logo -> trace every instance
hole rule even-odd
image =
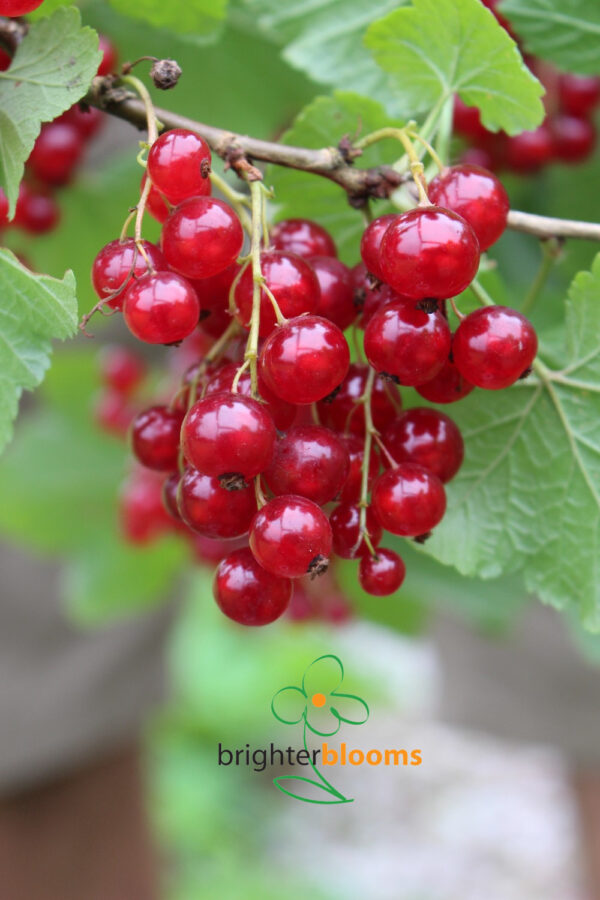
[[[344,678],[344,670],[341,660],[331,653],[317,658],[305,670],[300,686],[292,685],[281,688],[272,698],[271,709],[275,718],[283,724],[301,727],[306,761],[316,778],[293,775],[278,775],[273,780],[274,785],[284,794],[304,802],[320,804],[336,804],[353,802],[353,798],[348,798],[334,787],[317,768],[317,757],[320,751],[308,751],[308,733],[322,737],[331,737],[337,734],[343,725],[362,725],[369,719],[369,708],[366,702],[356,695],[343,693],[339,690]],[[307,783],[322,793],[320,799],[312,799],[296,792]]]

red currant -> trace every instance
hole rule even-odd
[[[122,439],[126,438],[132,421],[138,411],[131,404],[128,398],[121,393],[113,390],[106,390],[99,394],[95,402],[93,412],[94,419],[97,424],[104,432]]]
[[[374,512],[382,527],[393,534],[404,536],[420,536],[429,533],[442,519],[446,506],[446,498],[443,484],[437,476],[422,466],[411,463],[403,463],[384,472],[375,481],[372,492],[372,505]]]
[[[476,386],[492,390],[508,387],[525,374],[533,363],[537,350],[537,336],[531,323],[519,312],[504,306],[493,306],[477,309],[462,320],[454,336],[452,348],[454,363],[463,376]]]
[[[256,513],[250,529],[250,547],[258,563],[273,574],[285,577],[297,577],[307,574],[315,575],[323,573],[327,569],[332,543],[332,534],[328,519],[318,506],[309,499],[294,495],[285,495],[273,498]]]
[[[115,48],[110,39],[105,35],[99,33],[99,49],[103,55],[97,71],[98,76],[104,76],[110,74],[115,71],[117,63],[117,53]]]
[[[354,287],[351,271],[345,264],[333,257],[320,256],[310,258],[310,263],[316,275],[319,285],[320,291],[316,305],[314,309],[315,314],[333,322],[343,331],[350,326],[357,316],[358,310],[354,302]]]
[[[299,405],[315,402],[330,394],[342,381],[348,370],[350,359],[348,344],[338,327],[325,319],[315,316],[306,316],[293,319],[273,331],[265,342],[260,359],[260,372],[267,386],[278,396],[288,402]]]
[[[297,255],[275,250],[261,253],[261,269],[267,288],[272,292],[284,317],[294,317],[314,310],[320,294],[319,283],[312,267],[308,262]],[[253,292],[253,278],[251,266],[247,266],[234,290],[234,298],[236,306],[236,317],[243,326],[249,327],[252,310]],[[270,334],[276,323],[275,315],[272,304],[265,291],[261,289],[260,322],[259,335],[264,336]]]
[[[479,245],[473,229],[463,218],[452,211],[433,206],[414,209],[395,217],[382,238],[380,254],[380,263],[384,281],[401,294],[414,299],[433,298],[442,299],[455,296],[465,290],[476,275],[479,263]]]
[[[373,596],[387,596],[396,592],[404,581],[406,569],[402,558],[396,553],[388,549],[378,548],[375,556],[363,555],[359,565],[359,582],[364,591]]]
[[[275,495],[296,494],[307,498],[321,506],[334,499],[341,489],[348,475],[349,469],[349,457],[344,443],[329,429],[315,425],[293,427],[282,439],[277,442],[271,463],[264,473],[265,482]]]
[[[217,478],[203,474],[193,469],[186,469],[180,483],[178,494],[178,506],[181,517],[186,524],[195,531],[207,537],[224,539],[237,537],[247,533],[256,510],[254,487],[250,485],[237,490],[229,491],[222,487]]]
[[[559,100],[562,111],[569,115],[583,117],[589,115],[600,102],[600,79],[596,76],[587,76],[568,73],[560,75],[559,82]]]
[[[338,432],[348,432],[364,436],[365,430],[364,404],[359,402],[365,391],[370,366],[359,363],[354,363],[349,366],[348,372],[339,389],[332,397],[319,402],[318,410],[321,422]],[[371,412],[375,428],[380,431],[393,420],[401,408],[402,402],[399,393],[394,385],[377,378],[374,383],[371,395]]]
[[[11,17],[17,17],[25,15],[38,8],[41,4],[43,0],[0,0],[0,15]]]
[[[64,112],[56,121],[74,126],[84,140],[87,140],[97,133],[104,121],[104,117],[102,112],[94,107],[87,106],[83,107],[77,103]]]
[[[172,209],[164,197],[153,184],[150,188],[146,204],[146,208],[155,220],[162,224],[166,221]],[[146,173],[144,173],[141,180],[140,189],[143,190],[147,179]]]
[[[237,623],[248,626],[260,626],[269,624],[281,616],[289,605],[293,589],[290,579],[277,577],[267,572],[257,563],[248,549],[244,548],[234,552],[221,561],[215,574],[213,588],[214,596],[218,606],[224,614]]]
[[[165,510],[175,522],[181,523],[182,521],[178,503],[178,492],[181,479],[181,475],[179,471],[175,471],[168,475],[162,486],[162,499]]]
[[[478,141],[487,137],[489,133],[482,123],[479,108],[472,106],[467,106],[458,95],[455,95],[454,102],[453,122],[454,128],[458,133],[474,141]]]
[[[100,250],[95,259],[92,268],[91,276],[94,289],[100,299],[108,298],[119,292],[114,298],[108,301],[107,305],[115,309],[122,309],[125,291],[121,289],[133,278],[138,278],[148,273],[148,264],[145,257],[138,251],[134,238],[127,238],[122,241],[118,239],[111,241]],[[163,271],[166,267],[166,263],[160,250],[157,246],[146,241],[142,241],[142,245],[151,268]]]
[[[259,375],[258,382],[259,397],[264,401],[276,427],[280,431],[287,431],[295,419],[296,407],[282,400],[271,391]],[[235,377],[239,367],[239,363],[231,363],[221,367],[211,376],[206,388],[206,395],[222,392],[230,392]],[[251,396],[251,378],[250,371],[245,371],[238,381],[238,394],[245,396]]]
[[[182,443],[184,455],[190,464],[204,474],[215,476],[241,476],[245,481],[266,470],[272,458],[276,436],[275,426],[266,408],[254,399],[236,394],[221,393],[208,396],[193,405],[185,418],[182,429]]]
[[[247,548],[247,542],[245,538],[221,540],[208,538],[197,533],[191,533],[192,545],[195,559],[198,562],[211,565],[221,562],[225,557],[239,549]]]
[[[162,475],[147,469],[138,469],[132,473],[121,489],[119,501],[119,515],[121,531],[128,542],[141,545],[148,544],[163,534],[171,530],[173,523],[163,506],[162,497]]]
[[[50,122],[43,126],[27,162],[28,168],[38,180],[53,186],[62,185],[68,182],[81,157],[84,146],[83,138],[76,127],[72,124],[56,122]]]
[[[131,436],[132,450],[138,461],[145,467],[159,471],[171,472],[177,468],[181,426],[183,416],[180,411],[171,410],[165,406],[153,406],[139,413],[133,422]]]
[[[457,213],[471,225],[478,239],[481,251],[485,250],[498,240],[505,229],[509,210],[509,199],[503,185],[493,173],[479,167],[465,164],[451,167],[433,179],[429,186],[429,196],[432,202],[441,207],[445,207]]]
[[[459,371],[452,361],[447,360],[434,378],[427,382],[416,387],[417,392],[428,401],[440,404],[446,404],[455,402],[466,396],[474,389],[474,385],[467,381]]]
[[[421,301],[416,301],[404,297],[382,282],[377,288],[370,290],[367,294],[364,302],[360,324],[365,330],[373,315],[380,309],[393,303],[399,302],[407,304],[413,308]]]
[[[360,254],[368,272],[380,280],[385,280],[381,266],[380,254],[382,239],[389,226],[396,218],[396,214],[392,213],[381,216],[373,220],[366,228],[361,237],[360,250]]]
[[[171,204],[176,205],[191,197],[209,195],[211,191],[211,182],[209,176],[211,160],[210,148],[203,138],[194,132],[184,129],[173,129],[160,135],[151,147],[148,155],[147,172],[157,190],[163,194]]]
[[[590,156],[593,151],[596,141],[596,131],[594,125],[586,119],[567,115],[558,115],[551,120],[551,131],[553,140],[554,156],[561,161],[567,163],[580,163]]]
[[[400,384],[411,386],[422,384],[431,380],[441,369],[448,357],[451,345],[451,334],[446,318],[438,311],[430,314],[401,302],[388,305],[378,310],[371,319],[365,331],[364,348],[368,361],[377,371],[397,378]]]
[[[112,389],[124,395],[129,395],[137,389],[145,378],[147,369],[145,363],[141,357],[125,346],[107,345],[102,350],[100,356],[100,373],[103,384]]]
[[[362,473],[362,465],[364,457],[364,440],[356,435],[350,434],[341,436],[348,452],[350,465],[348,475],[340,494],[340,501],[345,504],[357,504],[361,495]],[[380,466],[380,460],[376,451],[373,447],[370,454],[368,472],[368,489],[370,489],[379,472]]]
[[[50,193],[40,190],[33,189],[23,181],[20,186],[14,221],[14,224],[30,234],[38,235],[48,233],[56,227],[60,219],[60,210],[54,196]]]
[[[193,278],[201,279],[215,275],[230,266],[240,253],[243,243],[243,231],[239,219],[231,208],[224,202],[215,198],[205,196],[188,198],[173,210],[164,224],[161,239],[162,250],[170,266],[181,274]]]
[[[329,519],[332,530],[333,540],[333,550],[340,557],[346,559],[353,559],[369,553],[369,549],[360,534],[360,508],[352,504],[342,503],[333,510]],[[377,546],[382,538],[382,529],[373,512],[369,506],[366,516],[366,526],[369,537],[373,546]]]
[[[506,150],[506,162],[509,168],[518,173],[525,174],[536,172],[551,161],[553,154],[553,142],[551,132],[548,123],[544,123],[534,130],[530,131],[525,131],[508,139]]]
[[[228,310],[229,296],[230,289],[240,269],[238,262],[234,262],[225,269],[213,276],[206,278],[193,280],[192,284],[198,296],[202,309],[211,309]]]
[[[126,291],[123,303],[123,315],[129,329],[140,340],[153,344],[169,344],[178,343],[190,334],[197,325],[200,311],[196,295],[190,284],[183,277],[171,272],[158,272],[145,275],[132,283]]]
[[[317,223],[310,220],[297,218],[284,220],[276,224],[271,231],[271,244],[274,249],[293,253],[305,258],[309,258],[313,256],[320,256],[337,257],[337,250],[333,238],[324,228]]]
[[[464,455],[464,444],[460,431],[452,419],[435,409],[414,407],[408,410],[389,425],[382,434],[383,441],[388,451],[397,463],[409,462],[418,464],[434,473],[444,484],[452,479],[461,466]]]

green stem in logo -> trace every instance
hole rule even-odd
[[[306,777],[293,775],[283,775],[275,777],[273,780],[274,785],[283,793],[287,795],[306,802],[324,805],[346,803],[353,802],[353,798],[347,798],[329,783],[313,762],[307,744],[307,724],[305,720],[303,732],[303,744],[309,760],[309,765],[320,781],[317,781]],[[282,786],[282,782],[303,782],[312,785],[336,799],[312,799],[298,794]]]

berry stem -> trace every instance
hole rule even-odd
[[[212,183],[227,199],[236,212],[246,232],[251,235],[252,228],[251,219],[247,211],[251,204],[248,196],[236,190],[222,177],[217,173],[211,170],[209,177]]]
[[[497,305],[486,290],[482,286],[476,278],[469,286],[470,289],[478,301],[483,306],[493,306]]]
[[[232,319],[227,327],[216,341],[212,345],[204,357],[193,379],[190,383],[188,405],[188,409],[195,403],[198,393],[198,387],[200,380],[206,372],[207,365],[212,362],[218,360],[225,350],[231,339],[236,336],[241,329],[237,321]],[[179,390],[173,399],[171,406],[175,404],[182,390]]]
[[[397,464],[385,445],[378,433],[374,433],[374,439],[387,461],[391,468],[397,468]]]
[[[256,399],[258,395],[258,376],[257,367],[260,318],[261,290],[264,286],[265,280],[262,274],[260,261],[263,233],[263,213],[264,209],[263,196],[263,187],[261,181],[250,181],[250,189],[252,214],[251,229],[251,247],[250,252],[253,280],[253,291],[252,308],[249,333],[244,358],[249,363],[251,379],[251,396]]]
[[[142,101],[145,109],[148,137],[148,149],[155,142],[158,136],[157,120],[151,96],[143,82],[133,75],[123,75],[121,80],[135,89]],[[135,220],[134,237],[137,248],[150,267],[148,258],[142,243],[142,224],[147,202],[152,186],[150,178],[146,177],[137,207]]]
[[[384,127],[367,135],[355,144],[355,148],[361,150],[381,140],[390,138],[400,141],[408,158],[411,173],[419,194],[419,204],[426,207],[431,205],[428,196],[423,164],[416,151],[407,129],[390,127]]]
[[[360,510],[359,517],[359,533],[357,545],[358,547],[363,539],[370,554],[376,557],[376,552],[371,541],[366,522],[368,503],[369,477],[369,468],[373,438],[376,433],[373,422],[371,406],[371,399],[376,373],[374,369],[370,367],[361,401],[364,406],[365,434],[362,465],[361,470],[361,493],[358,505]]]
[[[561,248],[560,243],[556,238],[551,238],[541,243],[542,253],[542,259],[536,276],[524,300],[520,312],[527,316],[535,304],[547,281],[552,269],[559,257]]]
[[[445,167],[444,163],[436,151],[428,141],[417,132],[411,129],[407,131],[407,135],[413,140],[420,142],[425,148],[439,170],[441,172]]]

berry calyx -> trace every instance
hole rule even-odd
[[[380,280],[385,280],[381,264],[380,255],[382,239],[389,226],[396,218],[396,214],[386,214],[375,219],[366,227],[361,237],[360,250],[361,257],[368,272],[376,278]]]
[[[474,385],[491,390],[506,388],[525,375],[534,361],[537,350],[537,337],[533,326],[520,312],[503,306],[491,306],[475,310],[462,320],[453,338],[452,351],[455,365],[462,375]]]
[[[329,232],[317,223],[310,220],[299,218],[282,220],[271,229],[271,244],[274,249],[293,253],[305,258],[316,256],[337,257],[337,251],[335,243]]]
[[[180,481],[177,499],[178,507],[182,520],[194,531],[207,537],[225,539],[241,536],[247,532],[256,510],[256,503],[253,485],[234,491],[229,491],[224,488],[216,477],[203,474],[194,469],[187,468]]]
[[[223,613],[237,623],[248,626],[261,626],[269,624],[279,618],[287,608],[292,597],[293,585],[289,579],[274,576],[260,566],[246,547],[232,553],[223,559],[216,570],[213,585],[213,593],[217,604]]]
[[[160,135],[150,148],[147,164],[147,172],[155,188],[165,196],[170,203],[176,205],[191,197],[209,195],[211,191],[211,182],[209,176],[211,161],[210,148],[204,139],[194,132],[184,129],[173,129]]]
[[[192,332],[198,323],[200,309],[197,297],[190,283],[180,276],[172,272],[158,272],[144,275],[127,288],[123,302],[123,315],[129,329],[140,340],[153,344],[171,344],[180,342]]]
[[[395,468],[387,470],[377,477],[372,492],[372,505],[374,512],[382,527],[393,534],[409,537],[416,537],[429,533],[442,519],[446,506],[446,498],[443,484],[437,476],[420,465],[409,463],[402,463]]]
[[[232,264],[240,253],[243,243],[243,231],[240,221],[232,209],[224,202],[216,198],[206,196],[188,198],[172,211],[163,226],[161,238],[161,246],[168,264],[179,273],[190,278],[199,279],[210,277],[225,269]]]
[[[456,402],[466,396],[474,389],[474,385],[465,379],[459,371],[454,363],[448,359],[433,379],[416,387],[416,391],[427,400],[434,403],[445,404]]]
[[[333,510],[329,519],[332,530],[333,542],[332,546],[335,553],[343,559],[353,559],[369,553],[369,549],[360,534],[360,508],[352,504],[342,503]],[[377,546],[382,538],[382,529],[373,512],[369,506],[366,516],[366,526],[372,546]]]
[[[406,568],[402,558],[396,553],[388,549],[378,548],[375,556],[367,555],[363,556],[359,565],[359,582],[364,591],[373,596],[388,596],[399,589],[405,578]]]
[[[441,299],[455,296],[467,288],[477,273],[480,252],[478,240],[471,226],[459,215],[449,210],[433,206],[411,210],[395,217],[388,227],[382,239],[379,257],[383,280],[402,295],[418,300],[431,297]]]
[[[434,473],[444,484],[452,479],[461,466],[464,455],[464,444],[460,431],[452,419],[437,410],[429,408],[413,407],[387,426],[382,435],[383,443],[392,457],[397,463],[408,462],[418,464]]]
[[[185,417],[182,428],[182,449],[189,464],[204,474],[217,477],[238,476],[247,481],[266,469],[272,458],[276,436],[275,426],[266,408],[254,399],[236,394],[219,393],[207,396],[193,405]]]
[[[332,533],[328,519],[318,506],[309,499],[294,495],[284,495],[271,500],[257,512],[251,525],[249,541],[252,552],[258,563],[272,574],[292,578],[304,575],[318,575],[327,570],[332,543]]]
[[[266,384],[276,395],[290,403],[300,405],[315,402],[330,394],[341,382],[347,373],[350,361],[349,348],[343,334],[337,326],[323,318],[315,316],[304,316],[292,320],[273,330],[265,342],[259,362],[261,374]]]
[[[266,286],[274,296],[283,316],[291,318],[314,310],[320,294],[319,283],[314,271],[308,262],[297,255],[282,251],[270,250],[261,254],[260,260],[261,270]],[[233,291],[236,308],[236,319],[245,327],[249,327],[252,310],[253,292],[253,275],[251,267],[247,266]],[[261,289],[260,321],[259,336],[268,336],[276,324],[276,318],[272,303],[265,291]]]
[[[314,313],[333,322],[343,331],[350,326],[357,316],[358,310],[354,302],[354,288],[352,274],[349,268],[339,260],[329,256],[319,256],[310,258],[310,263],[316,275],[320,289]]]
[[[438,310],[430,314],[401,302],[396,302],[379,309],[372,317],[365,331],[364,348],[369,363],[380,373],[396,377],[400,384],[411,386],[422,384],[431,380],[441,369],[448,357],[451,345],[451,335],[447,320]]]
[[[363,436],[365,432],[365,421],[364,404],[359,402],[365,391],[370,366],[359,363],[352,363],[347,374],[335,394],[319,402],[318,410],[321,422],[340,433],[350,433]],[[375,378],[371,395],[371,414],[375,428],[380,432],[396,417],[402,406],[402,400],[395,385],[380,378]]]
[[[159,471],[171,472],[177,468],[181,425],[183,418],[182,413],[164,406],[153,406],[139,413],[133,421],[131,433],[131,442],[132,450],[138,461],[147,468]]]
[[[155,245],[147,241],[141,241],[146,257],[139,251],[133,238],[127,238],[122,241],[118,239],[111,241],[99,251],[92,266],[91,277],[94,289],[99,298],[108,300],[107,305],[114,309],[122,309],[125,291],[121,289],[131,280],[148,274],[148,261],[154,270],[164,270],[167,266],[160,249]]]
[[[343,442],[327,428],[315,425],[292,427],[285,436],[277,442],[271,463],[264,473],[266,484],[275,495],[296,494],[307,498],[321,506],[334,499],[343,486],[349,471],[349,461],[348,454]]]
[[[438,206],[447,208],[458,214],[470,224],[478,239],[481,251],[488,249],[505,231],[510,204],[507,193],[499,179],[491,172],[477,166],[464,164],[451,167],[431,180],[428,190],[430,200]]]

